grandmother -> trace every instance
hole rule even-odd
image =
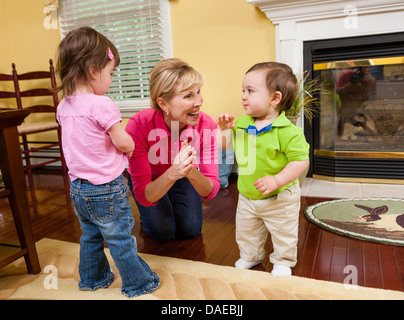
[[[135,149],[129,161],[129,185],[134,195],[140,214],[143,229],[156,240],[162,242],[174,239],[183,239],[192,238],[200,234],[202,226],[202,199],[207,200],[213,198],[217,193],[220,187],[220,182],[218,176],[216,133],[217,125],[208,115],[200,111],[203,101],[201,90],[203,83],[202,75],[182,60],[173,58],[160,61],[151,71],[149,81],[151,101],[151,108],[140,111],[129,120],[126,130],[135,142]]]

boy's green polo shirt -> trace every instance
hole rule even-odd
[[[267,131],[261,132],[256,135],[246,132],[247,127],[255,125],[253,117],[247,115],[239,118],[235,122],[236,127],[232,129],[233,131],[233,144],[237,161],[239,167],[238,188],[240,193],[246,197],[252,199],[261,199],[276,195],[297,182],[297,180],[284,187],[278,189],[266,196],[262,196],[253,185],[256,180],[265,176],[272,176],[280,172],[289,162],[296,161],[300,161],[309,159],[309,145],[306,141],[302,128],[294,126],[287,118],[283,111],[272,124],[271,130]]]

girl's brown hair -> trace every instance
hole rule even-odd
[[[278,91],[282,93],[282,99],[276,108],[280,111],[285,111],[289,110],[292,106],[295,100],[298,93],[298,83],[297,79],[292,70],[288,65],[282,63],[274,62],[262,62],[264,63],[259,63],[250,68],[246,73],[246,74],[252,71],[262,70],[266,71],[266,85],[270,93]]]
[[[176,94],[187,91],[196,87],[201,87],[203,84],[203,78],[201,74],[185,62],[180,59],[175,58],[171,58],[160,61],[151,71],[149,78],[149,85],[151,104],[152,108],[158,111],[161,109],[157,102],[157,98],[162,98],[167,101],[168,101]],[[181,92],[176,91],[179,83],[182,85]]]
[[[90,77],[90,68],[97,72],[103,69],[110,60],[108,47],[114,56],[115,67],[119,65],[120,61],[120,57],[118,51],[112,42],[91,27],[83,27],[69,32],[61,42],[58,48],[56,70],[61,81],[61,85],[57,91],[63,91],[63,94],[69,96],[74,92],[77,79],[83,78],[86,82]]]

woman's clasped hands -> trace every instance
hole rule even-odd
[[[171,167],[170,168],[171,173],[170,176],[175,180],[177,180],[187,176],[194,166],[194,162],[196,159],[196,152],[193,147],[189,145],[187,141],[181,141],[181,148],[179,152],[175,158]]]

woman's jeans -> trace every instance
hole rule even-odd
[[[80,290],[94,290],[107,287],[114,281],[114,275],[110,268],[108,261],[104,253],[104,239],[108,245],[112,257],[121,276],[122,282],[122,294],[131,297],[152,292],[159,286],[159,277],[150,268],[147,263],[138,256],[136,240],[131,234],[134,223],[126,186],[122,175],[112,182],[100,185],[94,185],[86,180],[80,179],[74,180],[71,184],[70,193],[76,214],[80,222],[82,233],[80,241],[80,260],[79,267],[80,279],[79,286]]]
[[[139,210],[143,228],[148,235],[160,242],[164,242],[174,238],[181,239],[187,239],[195,237],[200,234],[202,226],[202,199],[186,177],[176,181],[169,191],[159,200],[155,206],[145,207],[136,201]],[[130,174],[128,174],[128,183],[132,193],[133,186]]]

